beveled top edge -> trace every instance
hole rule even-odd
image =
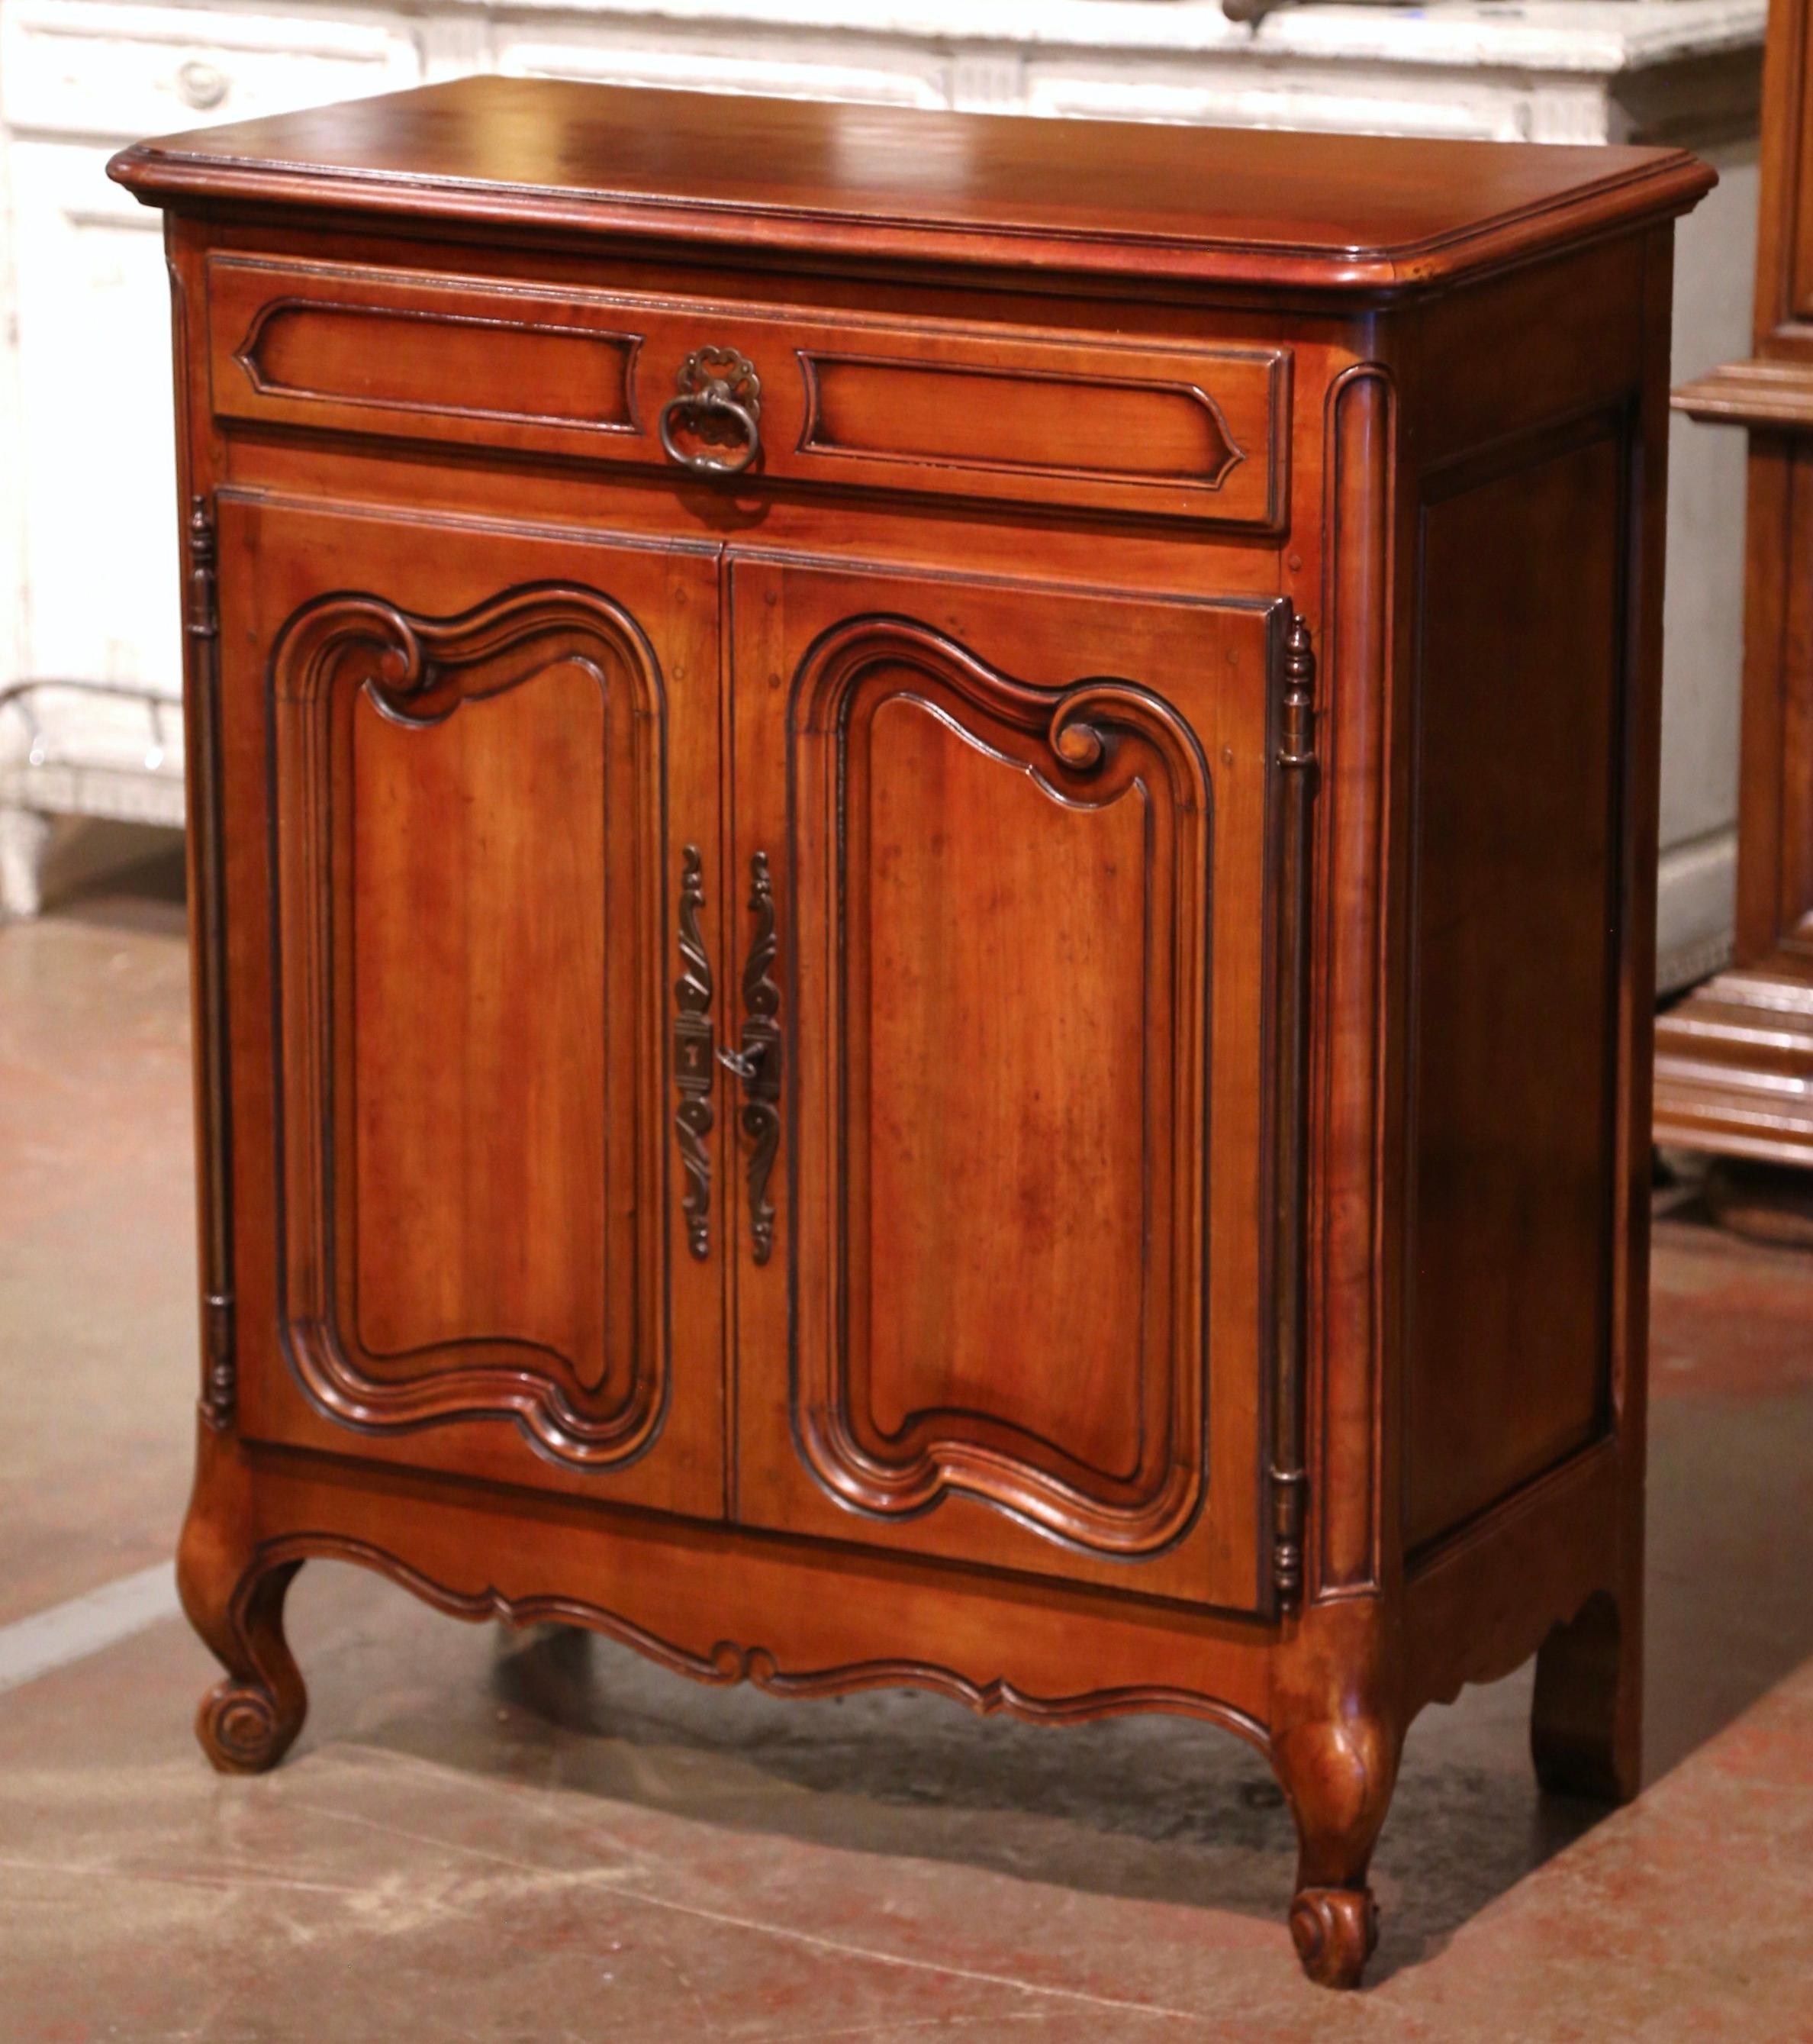
[[[788,253],[1383,296],[1493,267],[1550,245],[1688,209],[1716,180],[1710,168],[1682,149],[1459,142],[952,113],[834,102],[759,99],[532,79],[473,78],[143,143],[117,154],[109,173],[145,203],[181,208],[214,202],[702,243]]]

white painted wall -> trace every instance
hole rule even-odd
[[[105,181],[106,156],[130,138],[479,71],[1023,113],[1540,140],[1614,141],[1661,133],[1705,150],[1725,182],[1681,232],[1675,341],[1677,380],[1746,352],[1756,203],[1754,75],[1766,0],[1440,0],[1419,10],[1362,6],[1286,7],[1254,30],[1226,21],[1217,0],[417,0],[393,5],[299,0],[0,0],[0,186],[12,209],[0,275],[6,320],[0,369],[0,565],[13,603],[0,639],[0,677],[65,675],[176,687],[179,637],[165,290],[155,221]],[[1742,436],[1677,420],[1670,484],[1660,943],[1664,986],[1680,986],[1719,962],[1731,938],[1743,517]],[[71,699],[56,743],[128,766],[144,732],[136,710],[112,717],[91,699]],[[16,786],[21,727],[0,712],[0,839],[10,769]]]

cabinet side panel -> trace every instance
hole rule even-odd
[[[1622,891],[1616,801],[1623,712],[1625,431],[1622,412],[1607,412],[1426,481],[1420,519],[1408,1236],[1405,1270],[1406,1400],[1405,1536],[1412,1549],[1443,1533],[1595,1436],[1608,1419],[1615,1170],[1616,970]]]

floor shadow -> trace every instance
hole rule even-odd
[[[518,1635],[498,1627],[483,1695],[449,1706],[462,1692],[450,1675],[399,1709],[378,1708],[358,1730],[360,1742],[452,1768],[672,1815],[724,1830],[883,1856],[964,1865],[1095,1896],[1224,1910],[1282,1927],[1293,1886],[1296,1837],[1283,1798],[1263,1758],[1234,1737],[1195,1722],[1152,1715],[1060,1730],[975,1717],[942,1698],[907,1691],[785,1702],[753,1690],[696,1688],[611,1642],[558,1627]],[[1435,1955],[1462,1925],[1590,1829],[1602,1810],[1540,1796],[1527,1759],[1527,1673],[1427,1714],[1413,1731],[1374,1875],[1384,1923],[1372,1983]]]
[[[521,1635],[502,1631],[475,1665],[470,1635],[431,1684],[393,1710],[366,1685],[361,1739],[471,1772],[498,1772],[734,1830],[994,1870],[1097,1895],[1205,1905],[1279,1923],[1289,1902],[1297,1848],[1289,1813],[1263,1761],[1237,1739],[1182,1719],[1134,1717],[1059,1731],[966,1714],[945,1700],[906,1690],[801,1703],[738,1689],[696,1689],[608,1642],[553,1627]],[[1813,1516],[1805,1511],[1805,1470],[1813,1464],[1813,1258],[1758,1248],[1682,1222],[1665,1222],[1656,1256],[1656,1397],[1651,1412],[1647,1696],[1650,1782],[1681,1764],[1813,1654]],[[1604,1808],[1541,1796],[1529,1765],[1529,1667],[1425,1714],[1413,1727],[1374,1873],[1385,1922],[1374,1981],[1435,1957],[1455,1932],[1603,1820]]]
[[[610,1642],[551,1628],[499,1637],[488,1692],[512,1724],[511,1766],[570,1790],[673,1811],[719,1827],[776,1834],[872,1853],[963,1863],[1106,1896],[1160,1899],[1281,1921],[1291,1889],[1295,1840],[1287,1810],[1263,1759],[1236,1739],[1195,1723],[1152,1716],[1059,1731],[972,1716],[944,1699],[903,1691],[806,1703],[688,1685]],[[1675,1769],[1813,1654],[1813,1516],[1804,1511],[1805,1470],[1813,1462],[1813,1387],[1806,1355],[1813,1323],[1813,1259],[1688,1233],[1669,1223],[1658,1253],[1650,1486],[1647,1708],[1650,1781]],[[1385,1922],[1373,1981],[1434,1957],[1458,1930],[1594,1827],[1604,1809],[1539,1794],[1527,1758],[1528,1667],[1506,1681],[1426,1712],[1413,1729],[1374,1873]],[[487,1771],[500,1763],[491,1719],[450,1724],[443,1689],[432,1707],[386,1717],[375,1740],[447,1764]]]
[[[608,1642],[553,1629],[500,1638],[489,1668],[489,1700],[507,1712],[516,1748],[508,1760],[565,1788],[677,1811],[715,1825],[816,1839],[864,1851],[959,1862],[1103,1894],[1194,1903],[1278,1921],[1289,1900],[1294,1858],[1293,1826],[1264,1762],[1240,1741],[1203,1725],[1153,1716],[1058,1731],[971,1716],[940,1697],[895,1692],[807,1703],[690,1686]],[[1658,1225],[1654,1273],[1646,1664],[1647,1778],[1653,1783],[1685,1762],[1813,1654],[1813,1515],[1805,1509],[1806,1470],[1813,1465],[1813,1255],[1758,1247],[1696,1224],[1690,1212]],[[1593,1827],[1604,1809],[1539,1794],[1527,1757],[1530,1668],[1425,1713],[1413,1728],[1374,1871],[1385,1920],[1374,1981],[1437,1954],[1456,1931]],[[377,1739],[451,1765],[485,1769],[500,1764],[493,1712],[457,1728],[445,1716],[450,1683],[423,1710],[385,1717]]]

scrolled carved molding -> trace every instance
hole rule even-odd
[[[615,1640],[669,1670],[710,1687],[732,1687],[745,1683],[779,1697],[813,1698],[906,1686],[945,1696],[982,1716],[1000,1715],[1052,1727],[1152,1712],[1188,1716],[1219,1724],[1267,1754],[1271,1744],[1267,1727],[1256,1719],[1209,1694],[1162,1685],[1133,1685],[1054,1696],[1033,1694],[1004,1676],[980,1677],[908,1657],[868,1659],[808,1669],[788,1669],[771,1648],[722,1639],[703,1652],[682,1646],[619,1613],[583,1599],[552,1594],[511,1595],[491,1585],[466,1592],[445,1585],[386,1548],[353,1536],[322,1531],[293,1532],[270,1539],[259,1549],[248,1581],[314,1558],[347,1562],[381,1574],[447,1615],[473,1623],[496,1619],[514,1626],[550,1623],[579,1626]]]
[[[217,1685],[205,1698],[197,1716],[196,1735],[216,1768],[222,1773],[253,1773],[265,1772],[275,1765],[293,1739],[295,1727],[282,1722],[271,1693],[257,1685],[228,1681]]]
[[[578,668],[604,693],[620,678],[631,692],[638,842],[660,841],[659,732],[665,719],[663,688],[652,648],[630,614],[599,592],[555,582],[522,585],[450,618],[420,617],[369,592],[338,593],[302,606],[276,634],[269,667],[273,719],[285,767],[271,793],[279,824],[279,1012],[292,981],[331,1016],[335,959],[332,932],[332,697],[355,688],[386,720],[407,731],[429,732],[463,710],[564,664]],[[334,1142],[335,1030],[307,1027],[306,1012],[286,1029],[286,1347],[307,1391],[331,1416],[363,1428],[408,1427],[444,1420],[509,1416],[551,1456],[579,1466],[620,1466],[650,1446],[665,1410],[668,1361],[658,1337],[637,1359],[627,1396],[608,1409],[586,1409],[580,1397],[598,1388],[577,1360],[532,1340],[483,1334],[383,1357],[381,1369],[368,1366],[351,1331],[350,1302],[337,1270]],[[651,936],[660,923],[657,905],[645,916]],[[660,982],[652,979],[649,1000],[659,1004]],[[647,1271],[638,1281],[659,1285],[659,1271]],[[427,1365],[401,1375],[398,1364]]]
[[[823,746],[841,761],[855,703],[868,678],[891,670],[917,675],[939,701],[925,705],[971,744],[1025,773],[1060,806],[1087,812],[1131,797],[1163,813],[1171,928],[1180,933],[1179,956],[1205,962],[1182,964],[1163,997],[1175,1005],[1180,1038],[1205,1055],[1211,778],[1200,744],[1175,709],[1145,690],[1115,677],[1092,677],[1060,689],[1036,687],[1003,673],[938,630],[908,618],[872,617],[853,620],[822,636],[809,651],[795,680],[792,717],[795,748]],[[850,1359],[840,1334],[834,1352],[803,1357],[795,1394],[797,1438],[813,1473],[838,1499],[868,1513],[894,1518],[925,1511],[952,1494],[967,1494],[1082,1548],[1121,1557],[1152,1554],[1182,1536],[1202,1500],[1204,1369],[1189,1340],[1174,1339],[1167,1313],[1179,1311],[1175,1283],[1142,1374],[1148,1412],[1133,1471],[1098,1471],[1008,1420],[969,1412],[918,1412],[900,1435],[883,1441],[854,1412]],[[1194,1125],[1194,1058],[1182,1058],[1159,1142]],[[1194,1251],[1180,1231],[1179,1261],[1186,1266]],[[822,769],[827,785],[842,786],[841,766]],[[988,727],[988,739],[960,722],[967,714]],[[841,904],[849,889],[841,877],[834,890]]]

